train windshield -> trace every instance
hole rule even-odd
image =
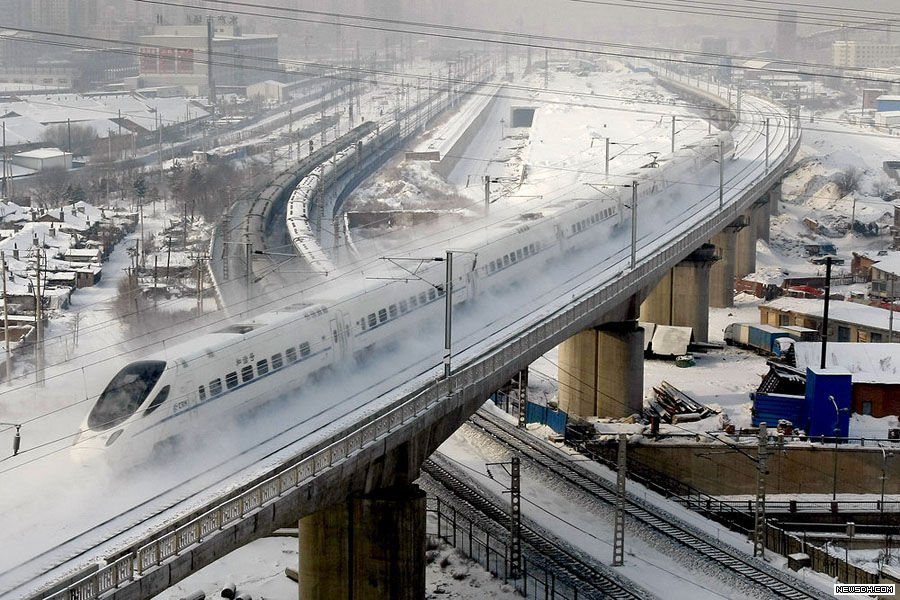
[[[108,384],[88,416],[88,425],[91,430],[101,431],[114,427],[123,422],[137,411],[163,373],[166,363],[162,361],[138,361],[130,364],[123,368]]]

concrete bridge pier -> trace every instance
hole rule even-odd
[[[782,188],[780,182],[768,190],[769,204],[769,211],[771,216],[775,216],[779,214],[780,203],[782,200]]]
[[[624,417],[643,411],[643,349],[643,330],[635,319],[627,321],[604,324],[598,329],[598,348],[601,361],[598,370],[597,399],[597,415],[603,417]]]
[[[719,308],[732,307],[734,303],[734,288],[736,268],[736,243],[737,233],[747,225],[746,220],[742,215],[723,230],[712,238],[711,242],[715,247],[718,260],[710,269],[710,285],[709,302],[710,306]]]
[[[756,249],[757,233],[756,205],[754,205],[742,215],[745,225],[737,232],[735,244],[736,255],[735,264],[735,276],[739,278],[756,271]]]
[[[717,259],[715,255],[715,246],[705,243],[701,248],[697,249],[667,273],[651,292],[640,306],[640,320],[663,325],[685,326],[692,327],[695,341],[708,341],[709,317],[710,269]]]
[[[643,404],[643,329],[638,327],[636,319],[620,322],[614,322],[580,332],[559,346],[559,408],[571,416],[589,417],[593,416],[614,417],[627,416],[641,411]]]
[[[771,201],[771,191],[766,197],[764,202],[759,206],[754,215],[754,221],[756,225],[756,238],[766,242],[770,242]]]
[[[342,502],[303,518],[299,522],[299,599],[304,600],[330,600],[336,598],[352,600],[419,600],[425,596],[425,494],[417,485],[403,485],[354,496]]]

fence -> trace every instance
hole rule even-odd
[[[493,575],[506,583],[510,582],[509,574],[508,545],[505,535],[492,534],[448,503],[436,497],[428,497],[427,502],[427,511],[433,518],[428,522],[429,535],[445,542],[476,562]],[[520,577],[512,581],[516,590],[526,598],[536,600],[571,600],[588,599],[596,596],[588,590],[580,589],[580,585],[537,560],[528,557],[523,551]]]

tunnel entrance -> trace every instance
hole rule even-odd
[[[511,115],[510,122],[512,128],[521,127],[531,127],[534,119],[535,107],[511,107]]]

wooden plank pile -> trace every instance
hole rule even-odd
[[[699,403],[686,394],[665,381],[662,381],[659,387],[654,387],[655,398],[651,399],[644,411],[644,417],[649,420],[655,418],[664,423],[674,423],[696,421],[719,412]]]

